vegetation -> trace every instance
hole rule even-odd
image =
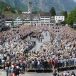
[[[53,6],[50,11],[51,16],[55,16],[56,14],[55,8]]]
[[[74,27],[73,24],[74,23],[76,23],[76,7],[75,9],[68,13],[67,11],[63,11],[62,10],[61,15],[65,16],[65,21],[62,23],[70,25],[70,27]]]
[[[68,15],[67,11],[62,11],[61,15],[62,13],[63,17],[64,15],[66,19]]]
[[[5,9],[5,8],[7,5],[5,3],[1,2],[0,3],[0,13],[2,13]]]
[[[62,11],[61,14],[62,15],[65,17],[65,21],[61,23],[66,24],[67,22],[67,18],[68,14],[67,11]]]
[[[67,23],[72,27],[73,27],[73,23],[76,22],[76,9],[75,9],[69,13],[67,19]]]
[[[32,14],[38,14],[38,11],[33,11]]]
[[[18,13],[21,14],[21,11],[19,9],[13,8],[9,5],[3,2],[0,2],[0,13],[2,13],[9,12],[14,14]]]

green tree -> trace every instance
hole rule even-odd
[[[16,12],[14,8],[12,8],[9,10],[13,13],[17,13]]]
[[[61,14],[62,15],[65,17],[65,21],[62,23],[66,24],[67,22],[67,18],[68,14],[67,11],[62,11]]]
[[[55,16],[56,14],[55,8],[53,6],[50,11],[51,16]]]
[[[67,19],[67,23],[72,27],[74,22],[76,22],[76,9],[75,9],[69,13]]]
[[[38,11],[33,11],[32,14],[38,14]]]
[[[62,11],[61,15],[62,13],[63,17],[64,15],[66,19],[68,15],[67,11]]]

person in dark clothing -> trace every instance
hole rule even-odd
[[[48,63],[45,59],[44,64],[44,70],[47,70],[48,68]]]
[[[35,58],[34,63],[34,68],[36,71],[37,67],[37,60]]]
[[[72,71],[71,76],[76,76],[74,72],[75,71]]]
[[[26,72],[25,71],[25,63],[22,63],[22,73]]]
[[[19,76],[20,72],[20,70],[19,66],[16,66],[14,69],[15,76]]]
[[[54,71],[53,76],[58,76],[56,69],[55,72]]]

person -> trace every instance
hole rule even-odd
[[[53,74],[53,76],[58,76],[56,69]]]
[[[20,72],[20,70],[19,66],[16,66],[14,69],[15,76],[19,76]]]
[[[76,76],[74,72],[75,71],[72,71],[71,76]]]
[[[10,76],[15,76],[14,69],[15,68],[13,64],[12,64],[10,68],[11,72]]]

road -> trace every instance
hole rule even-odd
[[[27,72],[24,74],[18,76],[52,76],[52,74],[50,73],[29,73]],[[7,76],[5,71],[1,71],[0,69],[0,76]]]
[[[53,76],[52,73],[39,73],[31,72],[27,72],[24,74],[18,76]],[[1,70],[0,71],[0,76],[6,76],[6,72]],[[76,70],[69,70],[71,71],[68,70],[69,73],[70,71],[70,75],[72,71],[74,71],[76,75]]]
[[[25,73],[25,75],[20,75],[23,76],[54,76],[50,73]]]

